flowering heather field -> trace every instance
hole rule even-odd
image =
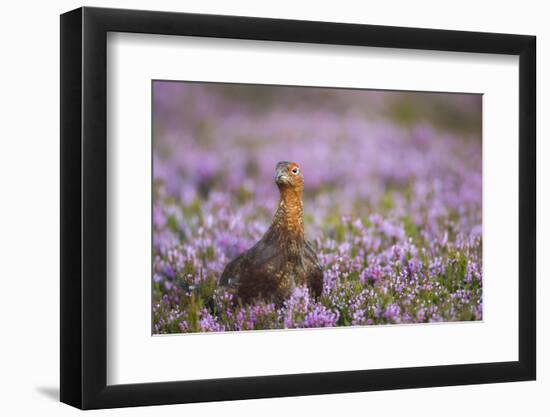
[[[153,268],[152,297],[154,334],[243,330],[480,320],[482,316],[482,223],[481,97],[475,95],[410,93],[168,82],[153,82],[153,172]],[[300,163],[305,180],[304,215],[306,237],[313,243],[325,273],[322,296],[316,302],[305,287],[297,288],[281,307],[264,302],[243,306],[217,285],[226,262],[258,241],[269,226],[280,196],[272,178],[278,160],[291,160]]]

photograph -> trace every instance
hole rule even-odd
[[[152,80],[152,334],[166,334],[402,324],[483,321],[482,205],[482,94],[218,83],[175,80]]]

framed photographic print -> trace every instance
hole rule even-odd
[[[535,318],[535,38],[530,36],[241,17],[91,8],[82,8],[61,15],[61,401],[85,409],[531,380],[536,376]]]

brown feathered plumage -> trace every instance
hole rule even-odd
[[[243,303],[248,303],[256,299],[261,298],[280,304],[286,299],[297,285],[307,285],[315,297],[321,296],[323,282],[323,272],[313,248],[304,235],[302,194],[304,186],[304,180],[297,163],[284,161],[276,165],[275,181],[280,191],[280,201],[271,225],[260,241],[251,248],[238,256],[226,265],[220,280],[221,285],[233,290]]]

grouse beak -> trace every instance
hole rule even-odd
[[[284,171],[280,168],[279,167],[276,171],[275,176],[275,178],[274,178],[277,185],[285,185],[289,183],[289,178]]]

